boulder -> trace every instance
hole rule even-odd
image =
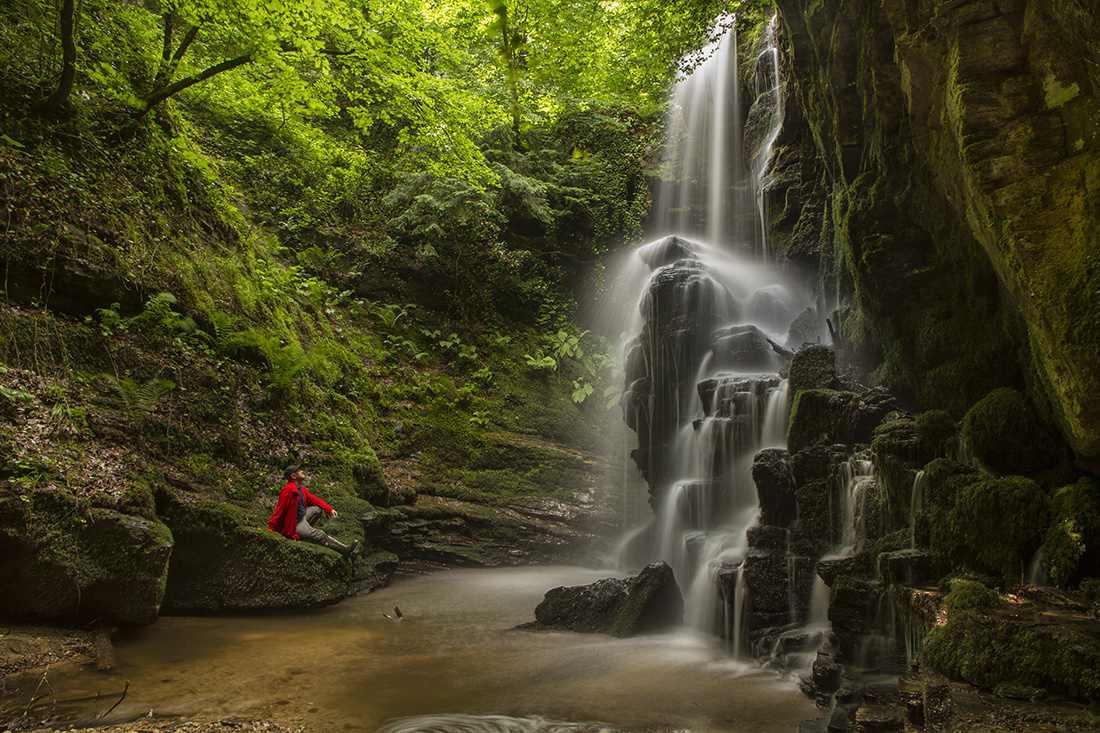
[[[1010,388],[1002,388],[993,391],[973,406],[964,417],[961,423],[962,432],[973,455],[990,471],[1000,474],[1032,475],[1057,463],[1061,455],[1051,436],[1040,424],[1033,410],[1022,394]]]
[[[751,474],[755,483],[761,510],[761,524],[779,527],[789,527],[798,516],[798,508],[795,495],[796,485],[787,450],[770,448],[757,452],[752,465]]]
[[[823,329],[823,322],[814,309],[808,307],[792,321],[788,329],[787,346],[790,350],[795,351],[802,349],[805,344],[819,344]]]
[[[808,389],[796,393],[792,407],[787,437],[789,450],[793,453],[814,445],[839,443],[846,444],[863,444],[871,442],[875,429],[898,405],[889,394],[877,389],[863,394],[826,389]]]
[[[789,362],[792,356],[791,352],[768,337],[754,325],[739,325],[718,329],[715,334],[712,349],[713,358],[711,364],[713,369],[737,372],[777,372]]]
[[[815,345],[803,348],[795,352],[791,361],[789,373],[789,394],[793,397],[799,391],[807,389],[835,389],[838,385],[837,375],[836,356],[834,351],[831,347],[822,345]]]
[[[0,585],[5,591],[0,597],[0,614],[65,622],[100,619],[124,623],[148,624],[156,621],[164,594],[166,573],[174,536],[162,522],[90,505],[62,491],[40,490],[25,496],[8,496],[0,500]]]
[[[875,629],[878,605],[883,593],[883,584],[848,576],[841,576],[834,581],[832,588],[833,592],[828,611],[828,620],[832,623],[841,657],[851,660],[859,658],[858,652],[861,641]]]
[[[367,592],[384,584],[396,568],[397,557],[387,552],[354,555],[350,560],[339,553],[308,542],[289,540],[233,506],[208,501],[190,502],[165,494],[158,496],[158,513],[170,527],[176,540],[171,556],[163,609],[175,613],[202,614],[274,609],[298,609],[330,605],[353,593]],[[332,533],[342,541],[350,542],[364,522],[352,519],[362,501],[342,498],[341,521],[348,517],[347,524]]]
[[[668,236],[639,248],[638,253],[639,257],[652,271],[662,267],[693,256],[700,245],[674,235]]]
[[[518,627],[530,630],[558,630],[605,634],[618,637],[626,637],[665,630],[683,622],[683,598],[670,566],[664,562],[656,562],[649,565],[636,577],[624,579],[607,578],[585,586],[563,587],[554,588],[546,593],[544,599],[535,609],[536,620]]]

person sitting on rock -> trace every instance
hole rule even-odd
[[[306,477],[303,464],[289,465],[283,472],[283,478],[289,480],[280,493],[277,505],[269,520],[268,528],[292,539],[310,541],[340,552],[347,557],[351,555],[357,548],[359,541],[354,539],[350,545],[343,544],[312,524],[324,511],[334,518],[338,517],[338,512],[322,500],[311,494],[302,484]]]

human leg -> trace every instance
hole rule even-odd
[[[354,540],[350,545],[346,545],[333,538],[322,530],[313,526],[311,522],[318,520],[323,511],[315,505],[307,508],[306,513],[302,520],[298,522],[296,529],[299,539],[312,542],[340,552],[346,556],[350,556],[358,546],[358,540]]]

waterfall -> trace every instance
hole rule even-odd
[[[776,17],[773,17],[764,30],[761,49],[758,54],[754,84],[759,107],[767,111],[765,118],[765,130],[752,156],[750,183],[755,204],[757,225],[756,234],[757,252],[762,256],[768,256],[768,236],[766,224],[765,192],[767,187],[767,171],[771,163],[774,144],[780,132],[783,113],[783,101],[779,70],[779,56],[776,41]]]
[[[718,21],[731,26],[727,32],[703,52],[707,59],[701,67],[675,85],[670,102],[665,183],[657,193],[650,230],[656,236],[672,234],[700,238],[709,243],[716,244],[727,240],[744,214],[748,177],[743,161],[742,144],[742,126],[736,28],[726,17]]]
[[[631,335],[622,348],[625,387],[622,402],[625,423],[638,437],[631,458],[645,482],[656,518],[630,535],[628,564],[632,567],[659,559],[670,563],[685,597],[685,619],[692,628],[704,634],[725,633],[735,656],[748,651],[744,632],[752,615],[785,618],[775,623],[789,626],[796,618],[795,561],[783,555],[787,547],[754,548],[749,531],[759,522],[761,510],[751,467],[759,450],[786,446],[787,381],[779,376],[804,338],[790,339],[791,323],[815,301],[809,291],[762,261],[764,175],[779,128],[781,104],[773,26],[764,35],[771,45],[763,51],[758,96],[765,96],[768,128],[750,168],[744,163],[736,30],[732,28],[708,50],[707,60],[673,89],[663,180],[656,193],[651,227],[656,239],[638,248],[616,287],[616,293],[632,290],[637,309],[623,331]],[[762,567],[777,557],[789,578],[788,598],[780,595],[781,610],[751,604],[752,582],[746,569],[755,562],[758,585]],[[756,192],[759,205],[748,203]]]

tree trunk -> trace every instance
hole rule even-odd
[[[74,30],[75,0],[63,0],[60,15],[60,31],[63,60],[63,66],[58,86],[50,96],[41,106],[42,112],[48,114],[55,113],[70,96],[75,81],[77,51],[74,38]]]

